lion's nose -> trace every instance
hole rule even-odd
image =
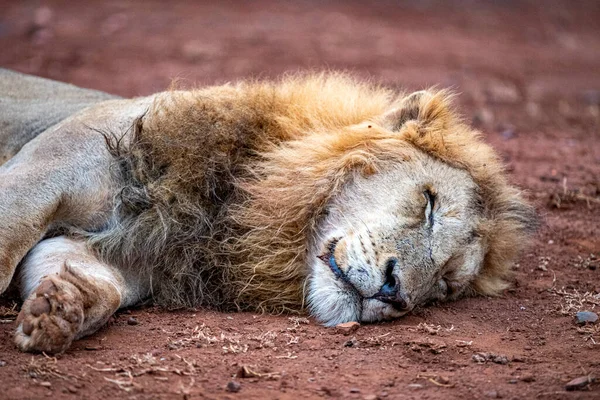
[[[400,280],[399,280],[397,275],[394,271],[397,263],[397,259],[393,257],[386,261],[386,276],[385,281],[378,293],[373,296],[373,298],[392,305],[397,311],[404,311],[408,309],[408,305],[407,296],[402,289]]]

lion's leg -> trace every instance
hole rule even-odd
[[[42,239],[47,232],[55,227],[70,226],[93,229],[105,221],[110,205],[109,199],[111,186],[110,163],[111,159],[102,136],[96,133],[81,135],[72,134],[68,137],[69,132],[61,132],[47,131],[24,147],[15,157],[0,167],[0,294],[7,288],[19,263],[31,248]]]
[[[43,241],[34,248],[23,262],[20,278],[21,293],[25,301],[18,318],[15,339],[17,346],[24,351],[42,351],[52,353],[64,352],[74,340],[93,333],[107,322],[111,315],[119,308],[135,304],[145,294],[143,290],[144,284],[137,280],[133,281],[129,280],[115,268],[98,260],[86,247],[84,243],[63,237],[59,237]]]
[[[98,131],[126,135],[120,139],[122,144],[127,143],[132,123],[148,109],[150,98],[131,100],[110,100],[87,109],[51,127],[23,146],[15,156],[0,166],[0,294],[7,288],[19,263],[31,248],[55,228],[74,227],[86,230],[96,230],[105,224],[112,207],[112,200],[115,187],[119,185],[111,168],[114,159],[106,145],[106,138]],[[0,105],[0,115],[4,111]],[[0,132],[4,129],[0,123]],[[24,104],[23,109],[29,108]]]

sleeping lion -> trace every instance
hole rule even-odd
[[[15,342],[22,351],[64,352],[75,339],[96,332],[116,310],[150,299],[167,307],[208,306],[224,310],[297,311],[306,310],[326,327],[349,321],[373,322],[400,317],[420,305],[474,294],[495,295],[507,287],[510,267],[536,226],[535,211],[508,182],[497,154],[451,110],[450,95],[444,91],[422,91],[407,95],[339,73],[297,74],[274,81],[250,81],[185,91],[173,90],[141,98],[127,99],[0,69],[0,294],[6,290],[14,276],[24,302],[17,321]]]

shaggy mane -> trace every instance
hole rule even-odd
[[[405,160],[417,148],[469,172],[481,189],[485,205],[487,221],[482,228],[488,239],[488,253],[482,273],[472,285],[474,291],[491,295],[504,287],[510,263],[523,244],[533,211],[506,182],[500,162],[494,152],[450,110],[448,93],[441,92],[408,101],[400,93],[341,74],[289,75],[276,82],[248,82],[188,91],[172,91],[159,94],[146,114],[136,122],[130,143],[112,146],[118,168],[116,172],[123,184],[115,201],[114,215],[107,229],[90,235],[90,242],[103,258],[140,274],[151,274],[153,297],[161,304],[174,307],[203,305],[257,309],[273,311],[298,310],[302,309],[304,287],[308,273],[306,259],[307,247],[326,205],[348,180],[352,170],[371,175],[385,164]]]

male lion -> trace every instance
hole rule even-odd
[[[166,306],[206,305],[222,309],[301,310],[306,304],[314,318],[329,326],[348,321],[378,321],[402,316],[418,305],[457,298],[462,294],[495,295],[506,287],[510,266],[535,225],[535,212],[508,183],[497,154],[452,112],[446,91],[426,91],[405,95],[337,73],[293,75],[274,82],[244,82],[189,91],[169,91],[142,98],[126,99],[0,69],[0,293],[6,290],[15,272],[24,302],[16,324],[15,343],[24,351],[63,352],[74,339],[93,333],[117,310],[150,298]]]

